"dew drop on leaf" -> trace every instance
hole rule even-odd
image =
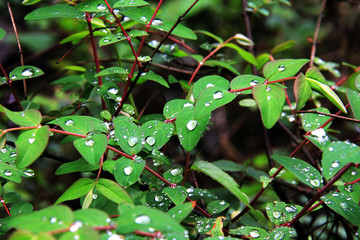
[[[209,107],[210,106],[210,102],[206,102],[204,105],[206,106],[204,107]]]
[[[25,113],[23,112],[21,112],[20,115],[21,117],[25,117]]]
[[[311,185],[315,187],[319,187],[320,185],[320,181],[317,179],[311,179],[310,182]]]
[[[34,172],[32,169],[27,169],[23,171],[23,175],[24,174],[29,177],[33,177],[35,173]]]
[[[330,165],[334,168],[340,167],[338,166],[340,165],[339,162],[335,161],[337,162],[334,162]]]
[[[269,86],[267,86],[265,90],[268,92],[270,92],[271,91],[271,87]]]
[[[341,208],[346,209],[347,208],[347,204],[342,202],[342,203],[339,204],[339,205]]]
[[[115,88],[111,88],[106,91],[110,94],[114,94],[114,95],[118,93],[118,89]]]
[[[133,170],[134,169],[130,166],[128,166],[124,168],[124,171],[125,175],[129,176],[130,175],[132,174]]]
[[[258,84],[259,82],[259,81],[255,79],[250,81],[250,86],[254,86]]]
[[[282,214],[278,211],[274,211],[272,214],[274,218],[278,219],[281,215]]]
[[[209,82],[206,86],[206,88],[213,87],[214,87],[214,84],[210,83]]]
[[[151,25],[156,26],[162,26],[163,25],[163,21],[160,19],[154,19],[151,24]]]
[[[197,125],[197,121],[195,120],[190,120],[186,125],[187,129],[191,131],[195,129]]]
[[[156,138],[149,136],[151,137],[147,137],[146,139],[146,143],[147,143],[151,146],[153,146],[154,145],[156,140],[154,139]]]
[[[136,137],[130,137],[128,141],[129,146],[132,147],[136,145],[138,143],[139,139]]]
[[[173,168],[175,169],[170,170],[170,172],[172,176],[176,176],[180,174],[181,172],[182,171],[178,168]]]
[[[283,239],[285,234],[283,232],[279,232],[274,235],[274,240],[282,240]]]
[[[156,202],[160,202],[163,201],[164,197],[163,199],[163,196],[157,196],[159,195],[155,196],[155,200]]]
[[[85,141],[85,145],[90,147],[94,146],[94,142],[95,144],[94,140],[90,139],[90,140]]]
[[[21,74],[22,76],[26,77],[30,77],[34,74],[34,70],[29,68],[30,69],[24,69]]]
[[[33,144],[35,142],[35,138],[32,137],[28,139],[29,144]]]
[[[74,121],[72,120],[67,120],[65,123],[66,126],[74,126]]]
[[[221,91],[216,91],[213,95],[213,99],[221,99],[223,96],[223,92]]]
[[[10,176],[13,174],[11,170],[8,169],[3,172],[5,176],[9,177]]]
[[[184,108],[187,107],[193,107],[193,104],[189,103],[185,103],[183,106]]]
[[[250,232],[249,231],[249,235],[253,238],[257,238],[261,235],[260,234],[258,231],[254,230]]]
[[[104,4],[99,4],[98,6],[97,4],[97,9],[102,11],[103,10],[107,9],[106,8],[106,5]]]
[[[220,201],[219,204],[221,205],[225,205],[226,202],[224,201]]]
[[[51,217],[50,219],[50,223],[56,223],[57,219],[56,217]]]
[[[151,221],[150,217],[149,217],[145,215],[142,215],[140,216],[135,219],[135,223],[145,225],[150,223]]]
[[[283,65],[279,65],[278,67],[278,71],[282,72],[283,71],[286,69],[285,65],[281,64]]]
[[[92,197],[94,200],[97,199],[98,195],[97,194],[93,194]]]
[[[146,22],[147,20],[148,19],[144,16],[141,16],[140,19],[142,22]]]
[[[297,208],[294,206],[287,206],[286,205],[285,210],[290,213],[294,213],[297,212]]]
[[[334,151],[334,148],[333,147],[329,147],[328,150],[330,151]]]
[[[271,100],[271,96],[267,96],[267,100]]]

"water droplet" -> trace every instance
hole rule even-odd
[[[124,168],[124,171],[125,175],[129,176],[130,175],[132,174],[133,170],[134,169],[130,166],[128,166]]]
[[[8,150],[7,148],[2,148],[1,151],[0,149],[1,153],[5,154]]]
[[[118,92],[118,89],[115,88],[111,88],[106,91],[110,94],[114,94],[115,96]]]
[[[140,19],[142,22],[147,22],[147,18],[145,16],[141,16]]]
[[[13,174],[11,170],[8,169],[4,171],[3,174],[8,177],[12,175]]]
[[[258,231],[254,230],[252,231],[250,231],[249,234],[252,238],[257,238],[261,235],[260,234]]]
[[[220,201],[219,204],[221,205],[225,205],[227,203],[224,201]]]
[[[138,142],[140,140],[136,137],[130,137],[128,141],[128,143],[130,146],[131,147],[135,146]]]
[[[315,187],[319,187],[320,185],[320,181],[317,179],[311,179],[310,182],[311,185]]]
[[[156,195],[155,197],[155,201],[158,202],[164,201],[162,200],[164,199],[163,196],[160,196]]]
[[[268,92],[270,92],[271,91],[271,87],[269,86],[267,86],[265,90]]]
[[[343,203],[343,202],[339,204],[340,207],[344,209],[348,208],[347,207],[347,203]]]
[[[93,139],[90,139],[85,141],[85,145],[90,147],[94,146],[95,143]]]
[[[214,84],[210,83],[209,82],[206,86],[206,88],[213,87],[214,87]]]
[[[23,175],[24,174],[29,177],[33,177],[35,173],[34,172],[32,169],[27,169],[23,171]]]
[[[158,46],[159,42],[157,40],[153,40],[148,43],[149,45],[150,46],[154,48],[156,48]]]
[[[156,26],[162,26],[163,25],[163,21],[160,19],[154,19],[151,24],[151,25]]]
[[[84,225],[83,224],[81,221],[75,221],[74,224],[73,223],[69,229],[70,232],[75,232]]]
[[[29,68],[30,69],[24,69],[21,74],[22,76],[26,77],[30,77],[34,74],[34,70]]]
[[[221,99],[223,96],[223,92],[221,91],[216,91],[213,95],[213,99]]]
[[[181,173],[181,169],[177,168],[173,168],[175,169],[170,170],[170,172],[172,176],[176,176],[180,174]]]
[[[282,64],[278,66],[278,71],[282,72],[283,71],[286,69],[285,65]]]
[[[274,240],[282,240],[284,238],[285,234],[282,232],[276,232],[278,233],[274,234]]]
[[[189,103],[185,103],[183,106],[184,108],[187,107],[193,107],[193,104]]]
[[[250,86],[254,86],[258,84],[259,82],[259,81],[255,79],[250,81]]]
[[[334,151],[334,148],[333,147],[329,147],[328,150],[330,151]]]
[[[25,113],[23,112],[21,112],[20,115],[21,117],[25,117]]]
[[[99,4],[98,6],[97,4],[97,9],[101,11],[105,10],[106,9],[106,5],[104,4]]]
[[[65,123],[66,126],[74,126],[74,121],[72,120],[67,120]]]
[[[297,212],[297,208],[294,206],[287,206],[286,205],[285,210],[290,213],[294,213]]]
[[[96,200],[98,196],[97,194],[93,194],[92,197],[95,201]]]
[[[156,140],[154,139],[156,138],[149,136],[151,137],[147,137],[146,139],[146,143],[147,143],[151,146],[153,146],[154,145]]]
[[[50,223],[56,223],[57,219],[56,217],[51,217],[50,219]]]
[[[338,161],[333,162],[331,165],[334,169],[335,168],[339,167],[339,165],[340,165]]]
[[[140,216],[135,219],[135,223],[145,225],[150,223],[151,221],[150,217],[149,217],[145,215],[142,215]]]
[[[278,211],[274,211],[272,214],[274,218],[278,219],[279,217],[280,219],[281,214],[282,213]]]
[[[28,139],[29,144],[33,144],[35,142],[35,138],[32,137]]]
[[[186,125],[187,129],[191,131],[195,129],[197,125],[197,121],[195,120],[189,120],[187,124]]]
[[[271,100],[271,96],[267,96],[267,100]]]

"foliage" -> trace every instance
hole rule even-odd
[[[260,54],[254,52],[257,42],[250,37],[249,14],[261,19],[269,15],[272,7],[285,7],[292,9],[289,1],[243,0],[242,12],[248,29],[246,34],[231,32],[232,36],[225,40],[211,31],[193,29],[181,22],[197,7],[198,1],[185,1],[178,3],[183,12],[176,18],[166,11],[171,4],[140,0],[71,0],[57,1],[53,4],[39,0],[24,0],[18,9],[31,7],[32,11],[22,18],[32,24],[62,26],[66,35],[59,43],[72,45],[71,50],[58,60],[60,72],[51,84],[53,96],[39,93],[26,86],[45,81],[49,74],[34,62],[7,70],[0,64],[2,75],[0,83],[3,88],[9,87],[13,105],[5,102],[0,106],[2,120],[0,134],[0,172],[1,180],[0,199],[4,213],[0,223],[1,234],[13,240],[22,239],[196,239],[200,237],[211,239],[325,239],[354,238],[360,225],[359,212],[360,188],[358,184],[360,149],[355,140],[345,140],[342,127],[329,128],[334,119],[354,122],[353,132],[360,121],[359,67],[339,81],[330,81],[339,75],[338,64],[315,57],[315,51],[307,58],[287,57],[275,59],[277,55],[295,47],[296,40],[285,41]],[[220,113],[225,110],[230,114],[248,114],[250,121],[260,115],[262,121],[254,121],[257,128],[263,129],[267,148],[266,156],[257,152],[253,162],[246,160],[236,161],[230,154],[211,162],[202,149],[213,147],[211,141],[203,141],[203,137],[217,127],[223,149],[241,148],[232,144],[224,131],[231,126],[215,126]],[[41,203],[28,188],[30,182],[56,189],[56,199]],[[279,138],[286,138],[285,131],[291,136],[295,149],[289,154],[293,146],[288,144],[272,153],[269,137],[277,129],[284,130]],[[48,183],[40,168],[46,169],[51,158],[62,163],[53,174],[56,184]],[[0,41],[7,38],[7,31],[0,27]],[[153,101],[160,94],[166,100],[162,103]],[[243,134],[244,141],[251,141],[254,136]],[[353,113],[353,117],[340,117],[344,114]],[[78,60],[70,56],[78,52]],[[190,42],[200,46],[193,49]],[[213,42],[202,42],[202,37]],[[18,95],[22,87],[24,96]],[[267,161],[271,169],[264,167]],[[234,105],[238,100],[241,107]]]

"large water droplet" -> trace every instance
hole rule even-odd
[[[281,212],[277,211],[274,211],[272,214],[274,218],[278,219],[281,215]]]
[[[30,77],[34,74],[34,70],[29,68],[30,69],[24,69],[21,73],[22,76],[26,77]]]
[[[106,9],[106,5],[104,4],[99,4],[98,6],[97,4],[97,9],[101,11],[105,10]]]
[[[163,25],[163,21],[160,19],[154,19],[151,24],[151,25],[156,26],[162,26]]]
[[[250,86],[254,86],[258,84],[259,82],[259,81],[255,79],[250,81]]]
[[[33,144],[35,142],[35,138],[32,137],[28,139],[29,144]]]
[[[50,223],[56,223],[57,219],[56,217],[51,217],[50,219]]]
[[[3,174],[8,177],[12,175],[13,174],[11,170],[8,169],[4,171]]]
[[[98,196],[98,195],[94,193],[92,196],[93,200],[96,200]]]
[[[274,240],[282,240],[284,238],[285,234],[282,232],[276,232],[278,233],[274,234]]]
[[[5,154],[8,150],[7,148],[2,148],[1,151],[0,149],[1,153]]]
[[[320,185],[320,181],[317,179],[311,179],[310,182],[311,185],[315,187],[319,187]]]
[[[334,148],[333,147],[329,147],[328,150],[330,151],[334,151]]]
[[[184,108],[187,107],[193,107],[193,104],[189,103],[185,103],[183,106]]]
[[[161,196],[156,195],[155,197],[155,201],[158,202],[164,201],[162,200],[164,199],[163,196],[159,195]]]
[[[220,205],[225,205],[226,203],[226,202],[222,200],[222,201],[219,202]]]
[[[223,96],[223,92],[221,91],[216,91],[213,95],[213,99],[221,99]]]
[[[271,100],[271,96],[267,96],[267,100]]]
[[[344,209],[348,208],[347,207],[347,203],[343,203],[343,202],[339,204],[340,207]]]
[[[75,232],[84,225],[83,224],[81,221],[75,221],[74,224],[72,224],[70,228],[69,227],[70,232]]]
[[[66,126],[74,126],[74,121],[72,120],[67,120],[65,123]]]
[[[132,174],[133,170],[134,169],[130,166],[128,166],[124,168],[124,171],[125,175],[129,176],[130,175]]]
[[[94,146],[95,143],[93,139],[90,139],[85,141],[85,145],[90,147]]]
[[[23,175],[24,174],[29,177],[33,177],[35,173],[34,172],[32,169],[27,169],[23,171]]]
[[[110,94],[114,94],[115,96],[118,92],[118,89],[115,88],[111,88],[106,91]]]
[[[278,66],[278,71],[282,72],[283,71],[286,69],[285,65],[282,64]]]
[[[249,234],[252,238],[257,238],[261,235],[260,234],[257,230],[252,230],[254,231],[250,231]]]
[[[131,147],[135,146],[138,142],[140,140],[136,137],[130,137],[128,141],[128,143],[130,146]]]
[[[294,206],[287,206],[286,205],[285,210],[290,213],[294,213],[297,212],[297,208]]]
[[[187,129],[191,131],[195,129],[197,125],[197,121],[195,120],[190,120],[186,125]]]
[[[333,162],[331,165],[334,169],[335,168],[339,167],[339,165],[340,165],[338,161]]]
[[[154,145],[156,140],[154,139],[156,138],[149,136],[151,137],[147,137],[146,139],[146,142],[151,146],[153,146]]]
[[[140,19],[142,22],[147,22],[147,18],[145,16],[141,16]]]
[[[150,217],[145,215],[142,215],[140,216],[135,219],[135,223],[145,225],[150,223],[151,221]]]
[[[170,170],[170,172],[172,176],[176,176],[180,174],[181,172],[182,171],[178,168],[173,168],[175,169]]]
[[[213,87],[214,87],[214,84],[210,83],[209,82],[206,86],[206,88]]]

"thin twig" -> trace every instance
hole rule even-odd
[[[326,113],[314,110],[300,110],[296,112],[299,113],[310,113],[322,115],[329,116],[334,118],[338,118],[344,120],[353,122],[360,123],[360,120],[355,119],[351,118],[338,115],[334,114]]]
[[[243,13],[246,30],[246,34],[248,38],[252,41],[253,39],[251,29],[250,21],[248,13],[246,10],[247,6],[247,0],[242,0]],[[253,74],[257,75],[258,73],[256,66],[255,66],[251,64]],[[254,46],[250,45],[249,48],[250,54],[251,52],[254,56],[255,54]]]

